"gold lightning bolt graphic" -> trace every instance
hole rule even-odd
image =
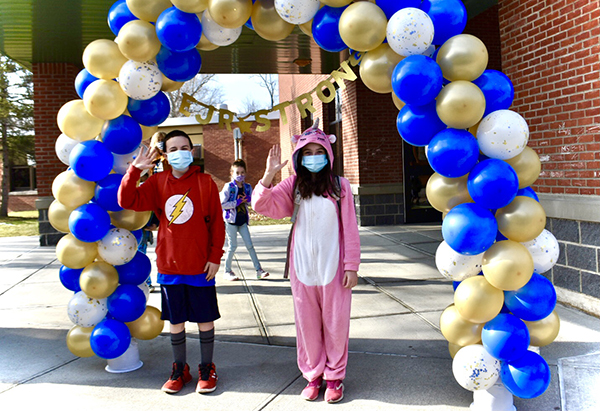
[[[189,192],[189,190],[187,191],[175,205],[173,210],[170,216],[171,220],[169,222],[169,226],[172,223],[182,214],[184,206],[185,206],[187,197]]]

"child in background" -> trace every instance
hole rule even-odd
[[[298,365],[308,384],[301,393],[301,397],[311,402],[318,397],[322,382],[326,381],[325,399],[329,404],[342,400],[347,363],[351,301],[351,289],[357,284],[360,259],[360,242],[352,192],[348,180],[334,175],[332,170],[333,154],[331,143],[335,142],[335,136],[323,134],[317,123],[301,135],[293,137],[292,142],[297,143],[292,156],[292,163],[296,174],[284,180],[276,186],[271,185],[273,178],[289,161],[281,162],[281,149],[277,144],[269,152],[265,173],[261,181],[257,184],[252,204],[255,211],[275,219],[291,216],[294,224],[290,237],[288,260],[296,323]]]
[[[249,183],[245,183],[246,169],[246,164],[244,160],[238,159],[231,166],[231,175],[232,181],[224,186],[220,194],[221,204],[226,225],[226,231],[228,246],[225,257],[225,269],[224,278],[231,281],[239,280],[232,270],[232,262],[234,253],[237,248],[237,233],[241,235],[247,250],[251,258],[256,273],[257,279],[263,279],[269,276],[269,273],[263,270],[256,254],[248,228],[249,221],[248,206],[251,200],[252,188]]]

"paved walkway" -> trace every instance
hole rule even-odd
[[[0,238],[0,403],[2,409],[38,410],[50,407],[65,411],[152,410],[318,410],[335,408],[341,410],[468,410],[473,394],[461,388],[453,378],[447,344],[439,330],[439,315],[453,300],[452,284],[436,271],[433,255],[442,236],[438,224],[361,228],[362,260],[359,284],[354,291],[351,326],[350,354],[345,397],[342,403],[328,406],[320,397],[314,404],[301,400],[298,394],[305,384],[296,366],[292,301],[288,281],[282,279],[288,226],[258,226],[250,228],[262,266],[272,274],[267,280],[257,281],[250,259],[241,242],[234,271],[244,277],[242,281],[230,282],[218,278],[219,303],[222,317],[217,323],[215,358],[220,379],[217,391],[203,396],[196,394],[192,383],[176,396],[165,395],[159,389],[170,373],[171,353],[168,333],[138,345],[143,367],[131,373],[112,374],[105,371],[106,361],[97,357],[77,358],[69,352],[64,341],[71,326],[65,306],[72,294],[61,285],[58,278],[59,264],[53,247],[39,247],[37,237]],[[529,400],[514,399],[517,410],[583,410],[597,408],[600,379],[600,319],[560,305],[561,331],[557,341],[540,351],[553,371],[551,385],[541,397]],[[196,329],[188,326],[188,360],[192,365],[200,360]],[[159,293],[152,293],[148,304],[160,307]],[[150,247],[149,254],[154,259],[154,250]]]

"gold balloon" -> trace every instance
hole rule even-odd
[[[88,202],[94,197],[95,191],[95,183],[90,181],[83,180],[76,176],[73,170],[66,170],[58,175],[54,180],[52,184],[52,193],[55,199],[62,203],[65,207],[74,209]]]
[[[256,0],[252,8],[251,21],[256,33],[261,37],[270,41],[278,41],[287,37],[293,30],[295,26],[283,20],[276,11],[273,0]]]
[[[526,146],[524,150],[518,155],[510,159],[504,160],[513,167],[517,174],[519,182],[519,189],[531,186],[537,179],[541,171],[541,162],[537,153],[530,147]]]
[[[128,98],[117,81],[100,79],[91,83],[85,90],[83,100],[85,106],[89,113],[98,118],[105,120],[111,120],[121,115],[127,108]]]
[[[222,27],[233,29],[243,26],[248,20],[252,12],[253,5],[252,0],[208,0],[208,8],[210,15],[216,23]]]
[[[99,299],[106,298],[114,292],[118,286],[119,282],[119,276],[115,267],[105,262],[93,262],[84,268],[80,275],[79,284],[86,295],[90,297]]]
[[[534,239],[541,234],[545,227],[546,223],[546,214],[540,203],[530,197],[522,196],[517,196],[511,203],[497,211],[495,216],[498,223],[498,229],[504,236],[511,240],[518,242],[526,242]]]
[[[108,80],[119,77],[120,70],[124,63],[128,60],[121,52],[118,45],[113,41],[105,39],[99,39],[88,44],[83,53],[83,63],[85,67],[90,73],[96,77]]]
[[[100,134],[104,121],[90,114],[86,108],[83,100],[77,99],[66,103],[62,106],[57,115],[57,123],[60,130],[66,135],[74,140],[83,141],[94,139]]]
[[[481,121],[478,122],[478,123],[470,127],[468,131],[476,138],[477,138],[477,133],[479,126],[481,123]]]
[[[152,306],[146,306],[145,312],[135,321],[126,323],[131,333],[132,337],[142,340],[149,340],[158,336],[162,331],[164,326],[164,322],[161,318],[161,311]]]
[[[453,359],[459,350],[463,348],[463,346],[462,346],[448,342],[448,349],[450,354]]]
[[[352,4],[345,9],[340,17],[338,25],[340,35],[343,41],[349,48],[359,51],[367,51],[372,50],[381,45],[386,37],[387,17],[380,7],[375,4],[368,2],[358,2]]]
[[[477,324],[469,322],[462,317],[460,315],[454,304],[452,304],[443,311],[440,317],[440,328],[443,335],[449,342],[462,346],[464,346],[476,343],[480,341],[483,324]]]
[[[560,328],[560,319],[555,309],[550,315],[543,319],[536,321],[524,321],[529,331],[530,337],[530,345],[540,347],[545,346],[553,342],[558,335]]]
[[[54,200],[51,204],[48,209],[48,219],[51,225],[58,231],[66,233],[70,232],[68,224],[68,220],[71,213],[74,209],[65,206],[57,200]]]
[[[397,109],[400,110],[404,107],[405,103],[397,97],[395,93],[392,90],[391,95],[392,93],[392,99]]]
[[[469,194],[467,187],[468,175],[456,178],[451,178],[445,177],[435,172],[429,179],[426,186],[426,196],[431,206],[442,213],[446,213],[459,204],[474,202]]]
[[[504,293],[499,289],[494,287],[482,276],[478,275],[464,280],[457,287],[454,294],[454,304],[460,315],[465,319],[474,323],[484,323],[489,321],[496,317],[501,311],[504,301]]]
[[[310,37],[312,37],[312,27],[313,19],[305,23],[297,25],[303,33]]]
[[[160,14],[166,9],[171,7],[172,5],[170,0],[126,0],[127,5],[132,14],[139,18],[139,19],[144,20],[151,22],[155,22]]]
[[[67,334],[66,339],[67,346],[70,352],[75,355],[82,358],[89,357],[95,355],[91,347],[90,340],[91,333],[95,327],[82,327],[78,325],[74,325]]]
[[[504,291],[516,290],[524,286],[531,279],[534,268],[533,258],[527,248],[523,245],[517,242],[509,240],[495,242],[484,254],[482,266],[482,270],[485,278],[492,286]]]
[[[361,79],[366,86],[371,90],[378,93],[389,93],[393,91],[391,78],[396,65],[404,58],[393,51],[389,45],[385,43],[365,54],[361,61],[359,72]]]
[[[208,0],[171,0],[171,3],[180,10],[189,13],[199,13],[205,10],[208,6]]]
[[[196,46],[197,49],[203,51],[211,51],[216,49],[220,47],[219,46],[212,43],[208,40],[204,34],[203,33],[199,42]],[[163,87],[164,85],[164,78],[163,80]],[[162,77],[166,78],[165,76]]]
[[[436,108],[438,116],[448,127],[460,129],[466,129],[476,124],[482,119],[485,109],[485,98],[483,92],[476,85],[469,81],[453,81],[442,89],[436,100]]]
[[[142,129],[142,141],[145,141],[151,138],[158,130],[158,126],[145,126],[140,124],[140,125]]]
[[[331,7],[342,7],[347,5],[351,3],[353,1],[351,0],[321,0],[321,3],[325,5],[327,5]]]
[[[132,210],[125,209],[117,212],[109,212],[111,218],[111,222],[114,226],[125,229],[130,231],[134,231],[144,227],[150,219],[152,211],[137,212]]]
[[[447,40],[441,47],[438,52],[436,60],[442,69],[443,77],[451,81],[461,80],[472,81],[478,78],[486,69],[488,62],[488,52],[484,43],[478,38],[469,34],[459,34]]]
[[[56,252],[57,258],[64,266],[74,269],[79,269],[85,267],[93,262],[97,255],[97,243],[89,243],[78,240],[71,234],[67,234],[59,240],[56,246]]]
[[[146,61],[154,59],[161,48],[161,44],[157,36],[154,25],[144,20],[132,20],[123,25],[118,34],[116,41],[121,52],[127,59],[137,61]]]

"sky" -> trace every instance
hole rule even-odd
[[[247,97],[253,99],[259,103],[261,107],[270,107],[270,98],[269,94],[265,88],[259,85],[258,80],[246,74],[219,74],[216,79],[220,84],[224,92],[225,100],[229,110],[238,113],[243,113],[245,110],[244,102]]]

